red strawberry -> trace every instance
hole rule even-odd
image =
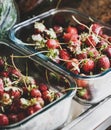
[[[56,24],[53,28],[57,35],[61,34],[63,32],[63,28],[61,26],[57,25]]]
[[[48,91],[43,91],[42,93],[42,97],[46,104],[51,102],[51,95],[49,91],[47,90]]]
[[[9,72],[7,71],[2,71],[0,75],[3,77],[8,77],[9,76]]]
[[[108,43],[103,40],[99,42],[98,42],[96,46],[96,47],[98,50],[102,50],[108,46]]]
[[[80,70],[79,69],[79,63],[78,59],[74,58],[70,59],[70,61],[66,63],[66,68],[75,74],[78,74]]]
[[[95,64],[93,60],[88,58],[86,59],[85,59],[81,62],[80,66],[81,72],[83,72],[85,74],[91,74],[94,70]]]
[[[78,31],[76,27],[68,26],[66,30],[67,33],[76,34],[78,34]]]
[[[48,39],[46,43],[47,47],[50,49],[55,49],[59,47],[60,45],[58,41],[54,39]]]
[[[39,86],[39,90],[43,92],[43,91],[47,91],[48,90],[48,86],[45,84],[41,83]]]
[[[82,79],[77,78],[76,81],[78,87],[83,87],[84,88],[88,87],[88,81],[84,79],[80,78]],[[80,74],[81,76],[85,76],[85,74]]]
[[[88,47],[87,53],[88,57],[93,58],[95,58],[100,55],[98,50],[95,49],[97,48],[90,47],[89,49]]]
[[[78,37],[78,34],[66,33],[64,33],[63,38],[65,41],[65,42],[76,41]]]
[[[89,35],[85,42],[87,46],[92,46],[92,47],[96,46],[96,42],[91,34],[90,37]]]
[[[96,34],[97,34],[101,35],[103,32],[101,27],[102,26],[96,23],[95,23],[93,24],[92,25],[92,31]]]
[[[66,49],[63,49],[59,51],[60,55],[60,58],[65,60],[69,60],[70,59],[70,55]]]
[[[41,109],[42,109],[42,106],[38,103],[33,106],[34,112],[36,112]]]
[[[4,114],[0,114],[0,126],[4,126],[9,124],[9,120],[7,116]]]
[[[96,73],[97,73],[101,72],[110,68],[110,62],[109,58],[105,55],[100,56],[98,59],[97,57],[96,66],[96,71],[95,69]]]
[[[33,88],[35,89],[32,89],[30,93],[32,97],[41,97],[42,95],[40,91],[40,90],[37,89],[37,88]]]
[[[87,58],[87,52],[86,52],[82,51],[84,52],[77,53],[75,57],[79,60],[81,60]]]
[[[18,90],[14,90],[13,88],[8,92],[11,98],[15,100],[16,99],[17,99],[21,96],[21,92]]]
[[[91,95],[89,90],[85,88],[82,89],[77,91],[77,96],[83,99],[87,100],[91,100]]]
[[[110,59],[111,57],[111,46],[109,46],[103,50],[103,53],[109,57]]]

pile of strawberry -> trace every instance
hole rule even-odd
[[[34,33],[29,39],[28,37],[28,42],[32,43],[32,45],[36,48],[34,49],[40,50],[42,49],[41,53],[43,53],[53,60],[54,61],[64,66],[73,73],[78,74],[93,75],[98,74],[110,68],[111,50],[111,36],[107,36],[109,35],[103,33],[103,27],[100,25],[96,23],[92,23],[91,25],[87,26],[83,24],[82,25],[78,24],[76,26],[70,25],[63,27],[59,25],[55,25],[51,28],[46,28],[46,26],[41,22],[35,22],[34,29]]]
[[[37,79],[31,76],[25,76],[16,68],[12,65],[9,65],[7,61],[6,57],[0,57],[0,126],[4,126],[12,124],[18,122],[22,120],[28,116],[42,109],[43,107],[52,102],[60,97],[60,93],[50,89],[49,88],[47,84],[42,82],[40,83],[38,83]]]
[[[107,35],[104,31],[105,27],[97,23],[92,23],[92,22],[87,25],[83,23],[77,22],[77,25],[66,24],[66,22],[60,22],[65,20],[61,18],[63,17],[57,17],[57,21],[51,28],[44,26],[46,25],[42,22],[35,22],[34,27],[34,31],[32,35],[27,40],[30,44],[31,45],[40,53],[40,52],[47,56],[54,61],[63,66],[73,73],[77,75],[86,75],[90,76],[94,75],[99,74],[107,70],[111,67],[111,36]],[[81,89],[77,91],[77,95],[82,99],[91,100],[91,94],[89,89],[88,88],[88,83],[83,83],[87,81],[81,80],[77,80],[77,83],[78,87],[82,87]]]

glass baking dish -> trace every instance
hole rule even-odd
[[[29,39],[32,35],[36,33],[38,34],[40,30],[36,30],[42,25],[41,24],[36,25],[36,23],[41,23],[46,26],[44,27],[44,26],[41,27],[41,31],[45,27],[48,28],[49,33],[50,33],[51,29],[55,27],[57,37],[55,39],[59,37],[60,42],[62,42],[61,46],[60,44],[60,49],[62,46],[65,50],[67,47],[67,50],[71,52],[71,55],[73,55],[71,49],[73,50],[72,45],[69,49],[64,43],[63,38],[61,41],[61,30],[63,29],[64,31],[67,30],[67,32],[65,32],[66,35],[62,35],[65,37],[66,43],[69,39],[67,38],[71,37],[74,41],[73,37],[74,38],[77,36],[78,39],[78,35],[72,36],[66,34],[68,34],[68,29],[64,28],[70,26],[76,27],[79,29],[71,33],[76,33],[77,35],[77,31],[80,31],[81,37],[87,35],[87,33],[92,34],[92,37],[97,37],[98,39],[95,39],[96,42],[100,42],[97,40],[99,39],[100,41],[104,40],[111,36],[111,27],[91,17],[81,13],[74,9],[70,8],[64,8],[62,9],[53,9],[32,18],[14,26],[11,30],[9,35],[11,40],[13,41],[15,45],[22,49],[28,51],[30,55],[31,54],[36,55],[36,57],[40,58],[41,62],[43,62],[50,66],[54,69],[64,73],[67,75],[71,76],[76,81],[78,88],[76,96],[74,98],[81,103],[88,104],[95,104],[101,101],[110,95],[111,95],[111,88],[110,86],[111,82],[110,75],[111,77],[110,58],[108,61],[108,69],[103,71],[101,67],[101,71],[103,72],[98,72],[99,69],[94,69],[95,72],[89,74],[80,73],[72,72],[73,68],[68,67],[65,66],[65,63],[57,61],[51,57],[48,56],[48,53],[46,56],[47,49],[40,48],[39,49],[37,44],[36,48]],[[88,38],[89,44],[86,45],[91,48],[98,50],[97,49]],[[92,54],[96,54],[96,52],[87,49],[87,52],[91,58]],[[91,31],[92,25],[94,28],[93,24],[99,28],[97,30],[93,28],[93,31]],[[81,34],[81,30],[82,31],[89,29],[85,33]],[[55,37],[54,31],[51,32],[54,34],[50,34],[53,37]],[[46,33],[44,33],[44,37],[48,38]],[[40,39],[37,36],[37,38],[33,36],[33,39]],[[110,41],[105,40],[109,43],[110,45]],[[78,43],[82,44],[79,40]],[[78,51],[81,48],[77,48]],[[94,56],[93,59],[97,59]],[[83,61],[86,58],[82,58]],[[74,65],[77,62],[75,61]],[[102,28],[102,32],[101,34],[101,30]],[[49,43],[47,43],[47,47]],[[76,58],[74,57],[72,56],[72,58]],[[58,54],[58,52],[55,53]],[[72,62],[71,65],[73,65]],[[97,70],[98,73],[96,73]]]
[[[30,98],[30,93],[28,96],[27,92],[28,93],[27,91],[22,91],[22,88],[17,89],[20,90],[22,94],[20,98],[13,98],[10,94],[10,100],[8,100],[8,96],[6,101],[10,101],[6,103],[5,100],[1,94],[1,89],[3,88],[0,88],[0,120],[2,120],[1,116],[1,112],[2,114],[7,113],[7,114],[9,118],[9,122],[14,121],[16,121],[15,122],[3,125],[0,126],[0,130],[28,130],[32,129],[33,130],[37,129],[46,130],[52,130],[58,128],[60,128],[67,120],[71,105],[72,99],[76,92],[76,85],[74,81],[69,77],[65,76],[65,75],[53,70],[49,68],[45,67],[45,64],[39,64],[39,61],[35,61],[31,56],[31,58],[24,56],[27,53],[21,52],[21,50],[15,46],[10,46],[10,44],[5,42],[0,42],[0,58],[5,57],[5,59],[7,59],[8,64],[4,64],[10,66],[9,71],[4,67],[5,71],[2,71],[3,67],[1,69],[1,63],[0,66],[0,79],[3,79],[4,83],[9,83],[10,79],[13,80],[15,79],[15,82],[12,83],[12,85],[18,83],[17,76],[18,75],[16,72],[12,73],[14,77],[10,77],[6,74],[11,71],[10,69],[13,65],[15,69],[19,69],[23,75],[27,75],[24,77],[28,78],[32,77],[37,80],[36,81],[39,84],[46,84],[50,90],[50,92],[57,92],[59,97],[55,100],[50,101],[50,103],[46,103],[42,108],[27,116],[19,121],[15,120],[18,118],[12,118],[8,115],[14,114],[18,115],[21,111],[20,109],[23,109],[23,107],[19,109],[19,106],[17,108],[17,112],[14,107],[11,105],[20,99],[25,98],[31,101]],[[11,88],[9,84],[4,90],[5,92],[6,90],[6,96],[9,91],[7,91]],[[29,86],[26,86],[30,92],[30,83],[29,81],[23,83],[29,83]],[[35,81],[34,82],[32,78],[31,82],[34,86],[35,82]],[[23,110],[25,114],[27,113],[27,109]],[[13,55],[13,58],[9,57]],[[0,121],[0,124],[4,122]],[[22,93],[26,92],[25,95]],[[44,89],[43,88],[41,91],[43,90],[44,93]],[[22,103],[24,104],[23,106],[26,104]],[[5,123],[8,121],[4,120],[6,121]],[[28,80],[23,80],[26,81]]]

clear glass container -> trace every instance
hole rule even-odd
[[[37,81],[39,83],[43,83],[47,84],[50,88],[52,90],[56,91],[60,93],[60,98],[46,105],[40,110],[28,116],[19,122],[4,126],[0,126],[0,130],[23,130],[28,130],[32,129],[33,130],[37,129],[46,130],[52,130],[61,127],[67,120],[70,110],[72,99],[76,92],[76,85],[74,81],[69,77],[65,76],[64,74],[60,74],[60,73],[56,71],[56,72],[49,67],[47,68],[45,65],[45,64],[40,63],[32,58],[24,57],[20,57],[22,58],[14,58],[14,63],[19,70],[24,74],[28,73],[29,77],[30,76],[34,77]],[[27,53],[21,52],[21,50],[20,49],[13,45],[14,46],[10,46],[9,43],[4,42],[0,42],[0,56],[4,57],[5,55],[7,58],[9,63],[13,62],[10,56],[13,54],[13,56],[23,56]],[[65,86],[69,85],[69,90],[65,92],[62,92],[65,90]],[[52,76],[52,78],[50,78],[49,74],[53,75]],[[60,79],[58,79],[56,77],[57,75]],[[47,71],[48,75],[44,73],[46,73]],[[27,69],[28,67],[28,72],[27,71],[26,67]]]
[[[60,25],[63,26],[68,23],[71,25],[75,26],[79,23],[84,23],[84,25],[87,25],[93,23],[97,23],[103,27],[103,32],[109,36],[111,36],[111,27],[102,23],[94,18],[91,18],[91,17],[81,13],[74,9],[70,8],[65,8],[61,9],[53,9],[46,12],[35,17],[25,21],[19,24],[14,26],[15,27],[11,29],[10,33],[10,37],[14,44],[24,50],[27,50],[29,54],[36,54],[35,58],[36,57],[37,57],[43,62],[50,66],[54,69],[66,74],[67,75],[72,77],[76,82],[78,86],[78,92],[81,87],[85,88],[84,87],[88,90],[88,96],[90,96],[90,99],[86,99],[82,98],[77,94],[75,97],[76,100],[81,103],[88,104],[95,104],[103,100],[107,97],[111,95],[111,86],[110,88],[111,81],[111,77],[110,79],[111,73],[111,68],[101,73],[92,75],[83,75],[75,74],[62,65],[58,64],[60,63],[55,62],[46,56],[45,53],[42,53],[42,55],[39,49],[34,50],[36,49],[32,48],[34,47],[28,46],[27,38],[33,34],[34,30],[33,31],[35,22],[43,22],[46,27],[51,28],[52,28],[55,23]],[[81,81],[82,85],[79,84]],[[64,19],[66,20],[64,23]],[[76,20],[74,18],[75,16]],[[85,87],[84,85],[85,83]]]

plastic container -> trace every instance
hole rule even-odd
[[[1,0],[0,3],[0,39],[1,39],[5,36],[6,38],[5,34],[6,36],[6,32],[10,30],[10,27],[11,29],[13,25],[17,22],[18,22],[18,10],[15,9],[17,9],[15,4],[13,0],[8,0],[10,1],[5,0]]]
[[[16,67],[20,69],[23,74],[27,73],[27,71],[25,72],[24,72],[28,66],[28,74],[28,75],[33,77],[37,79],[37,82],[44,83],[45,83],[49,86],[51,90],[56,90],[54,91],[60,92],[61,97],[47,105],[46,105],[40,110],[20,121],[16,123],[10,125],[4,126],[0,126],[0,130],[28,130],[32,129],[33,130],[37,129],[44,130],[53,130],[62,126],[67,120],[71,105],[72,99],[75,94],[76,90],[76,86],[72,79],[69,78],[64,75],[54,71],[48,67],[50,69],[46,69],[45,64],[39,64],[39,61],[34,61],[33,58],[21,58],[23,57],[15,59],[14,58],[14,63],[16,66]],[[18,56],[22,56],[26,53],[21,54],[21,53],[20,49],[15,46],[16,47],[8,45],[10,43],[0,42],[0,56],[6,56],[10,63],[11,62],[10,55]],[[56,75],[61,79],[57,80],[56,78],[49,78],[45,74],[46,70],[48,74]],[[62,94],[62,89],[63,91],[65,86],[66,86],[68,85],[70,90],[64,93],[64,91]],[[46,76],[47,78],[45,78]]]
[[[107,70],[101,73],[92,75],[83,75],[75,74],[62,65],[58,64],[60,63],[55,62],[46,56],[45,53],[41,53],[39,49],[36,49],[36,50],[32,47],[27,44],[29,44],[26,39],[33,34],[34,30],[33,31],[35,22],[43,22],[46,27],[51,28],[56,24],[63,26],[63,27],[66,26],[65,24],[69,24],[75,26],[80,22],[81,23],[85,23],[83,24],[88,25],[92,23],[97,23],[101,25],[102,27],[104,26],[103,30],[104,34],[111,36],[111,28],[108,26],[95,19],[85,15],[86,14],[83,14],[74,9],[70,8],[64,8],[62,9],[53,9],[46,12],[33,18],[23,22],[19,24],[14,26],[15,27],[11,29],[10,33],[10,37],[14,44],[20,48],[29,52],[29,54],[36,54],[36,57],[40,58],[41,62],[43,62],[52,67],[53,69],[58,70],[70,76],[76,80],[78,85],[78,87],[86,88],[88,92],[85,96],[87,96],[85,98],[78,96],[78,93],[75,97],[75,99],[82,103],[87,104],[95,104],[103,100],[110,95],[111,95],[111,86],[110,88],[111,80],[110,78],[111,74],[111,70],[110,68]],[[76,20],[72,17],[73,15],[76,19]],[[64,22],[64,19],[66,20],[64,24]],[[79,83],[81,82],[82,84],[80,85]],[[85,83],[85,87],[84,85]]]

